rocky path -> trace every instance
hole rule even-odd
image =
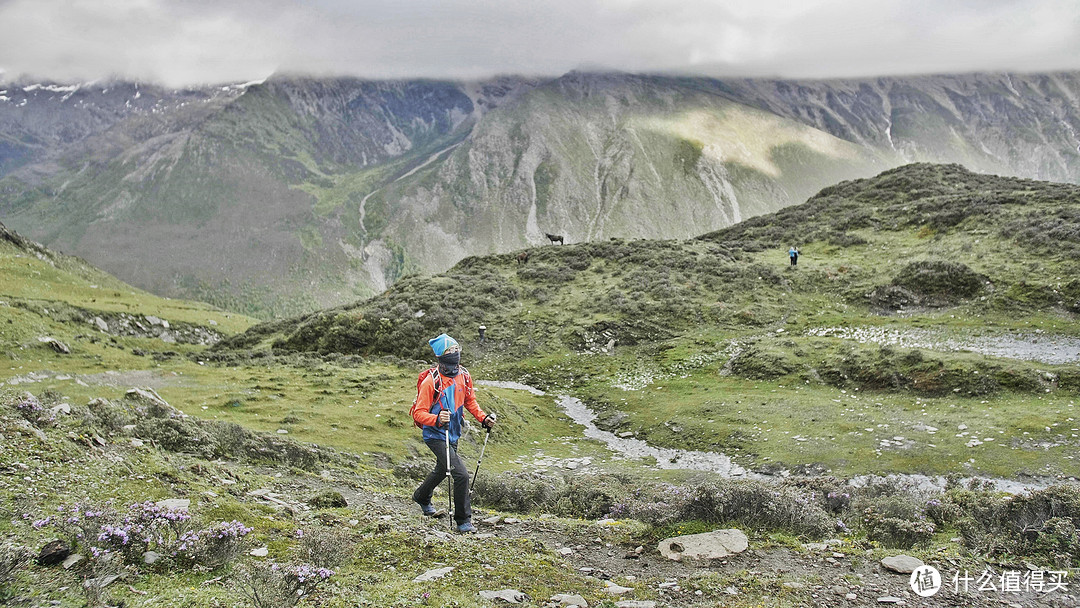
[[[909,586],[910,574],[894,572],[881,563],[885,553],[838,539],[796,547],[780,546],[763,538],[751,539],[747,550],[718,559],[687,563],[675,562],[661,554],[657,542],[628,532],[625,524],[614,520],[580,521],[553,517],[497,513],[475,508],[474,518],[479,533],[470,535],[450,534],[446,518],[423,518],[412,501],[389,493],[367,492],[341,472],[326,472],[321,476],[297,476],[264,469],[275,481],[271,486],[247,493],[246,500],[261,501],[305,519],[310,508],[293,498],[329,490],[340,492],[352,509],[426,542],[485,543],[492,539],[525,539],[542,546],[571,570],[595,580],[598,588],[609,587],[611,600],[618,606],[641,608],[760,605],[762,599],[772,597],[796,606],[859,607],[897,605],[939,607],[945,606],[1051,608],[1080,605],[1080,595],[1074,590],[1045,593],[979,592],[972,581],[966,594],[960,581],[955,591],[952,574],[978,576],[988,567],[996,581],[1007,568],[967,563],[946,556],[927,562],[940,570],[944,587],[933,598],[918,597]],[[523,598],[522,606],[561,605],[547,598]],[[477,593],[502,591],[497,589],[477,589]],[[510,603],[495,599],[492,605],[501,606]],[[1010,566],[1014,570],[1028,570],[1023,566]],[[355,520],[339,525],[357,525]]]

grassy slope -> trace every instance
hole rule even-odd
[[[614,425],[662,445],[724,450],[741,456],[745,464],[765,469],[806,466],[839,474],[890,472],[1074,475],[1076,365],[1049,365],[973,354],[890,348],[811,333],[832,327],[918,329],[942,339],[1039,331],[1066,336],[1080,335],[1074,314],[1071,206],[1078,195],[1075,187],[975,175],[954,166],[916,165],[827,189],[806,204],[691,241],[617,241],[533,249],[525,266],[509,255],[466,259],[444,276],[405,279],[391,291],[364,303],[255,328],[222,347],[235,347],[424,357],[425,339],[446,329],[463,341],[479,375],[521,380],[582,395]],[[889,283],[908,262],[957,260],[991,281],[978,296],[956,298],[946,306],[910,307],[901,314],[884,314],[866,295]],[[1022,227],[1050,223],[1065,234],[1052,245]],[[786,268],[786,245],[798,243],[805,254],[797,272]],[[488,326],[488,343],[477,345],[475,327]],[[968,448],[972,436],[996,439]],[[617,341],[612,355],[601,352],[611,338]],[[959,437],[961,423],[971,428]]]
[[[196,515],[207,520],[238,518],[255,527],[255,539],[280,560],[296,554],[295,528],[318,526],[313,519],[276,514],[245,492],[271,486],[298,501],[312,492],[316,477],[294,470],[285,479],[268,476],[276,469],[210,462],[191,455],[129,449],[123,432],[109,439],[110,460],[65,440],[66,433],[89,433],[80,406],[96,396],[119,400],[129,385],[153,384],[172,405],[201,418],[240,422],[249,427],[373,455],[375,463],[409,463],[414,452],[427,457],[406,415],[416,375],[410,357],[423,357],[425,338],[446,327],[461,338],[475,376],[519,379],[584,396],[611,428],[632,431],[656,444],[725,450],[753,467],[820,463],[838,474],[890,471],[970,471],[1010,476],[1018,471],[1076,473],[1065,447],[1044,450],[1033,442],[1057,439],[1069,416],[1073,388],[998,390],[982,395],[927,396],[919,389],[871,390],[828,371],[877,368],[914,376],[926,370],[870,347],[802,335],[805,330],[842,324],[937,328],[943,332],[1037,329],[1078,336],[1071,314],[1037,294],[1068,268],[1068,255],[1039,252],[1040,268],[1031,268],[1001,244],[975,249],[987,231],[947,230],[937,243],[918,224],[859,229],[870,245],[827,245],[828,235],[808,241],[799,271],[784,271],[779,245],[791,235],[763,235],[777,224],[764,220],[747,227],[689,242],[617,242],[536,249],[522,268],[509,255],[466,260],[447,276],[411,279],[383,296],[354,307],[253,328],[216,350],[131,337],[92,339],[90,326],[71,322],[67,307],[136,312],[197,323],[213,318],[228,335],[242,330],[252,321],[205,307],[142,294],[74,260],[3,243],[0,264],[12,279],[0,311],[0,349],[11,364],[0,367],[0,381],[50,371],[38,382],[5,387],[3,393],[51,390],[78,410],[41,444],[5,419],[4,466],[30,463],[23,475],[44,482],[32,506],[19,501],[25,485],[6,477],[3,502],[14,514],[86,497],[127,501],[216,492],[197,501]],[[429,565],[466,555],[459,579],[433,585],[432,603],[476,605],[473,589],[516,586],[536,597],[574,590],[602,600],[598,587],[531,541],[502,538],[453,546],[425,541],[425,527],[404,511],[413,482],[364,465],[344,468],[328,463],[333,483],[395,503],[355,504],[347,511],[319,513],[319,521],[356,519],[357,557],[342,564],[337,581],[322,596],[326,606],[410,604],[427,588],[408,582]],[[510,391],[482,389],[481,404],[504,418],[485,457],[485,472],[516,471],[540,458],[592,457],[596,472],[631,474],[635,480],[684,478],[613,459],[560,414],[551,399]],[[862,293],[892,276],[864,253],[878,239],[912,257],[971,244],[996,283],[992,296],[904,316],[872,314]],[[203,607],[236,600],[228,588],[201,584],[215,575],[146,574],[133,581],[137,589],[172,597],[173,605]],[[727,584],[738,585],[742,606],[781,594],[780,606],[810,600],[779,585],[735,572],[693,581],[711,601],[723,600]],[[20,585],[66,605],[78,605],[76,575],[35,569],[20,574]],[[1021,376],[1038,368],[1066,377],[1076,366],[1039,366],[967,355],[926,354],[949,369],[972,370],[995,364]],[[941,430],[932,443],[876,453],[878,436],[913,435],[905,426],[928,419]],[[1004,430],[999,441],[1023,437],[1031,445],[963,447],[946,425],[961,420],[982,434]],[[832,233],[829,209],[800,225],[820,201],[788,215],[783,230]],[[538,524],[559,541],[609,534],[585,524],[547,520]],[[610,538],[620,551],[665,532],[695,531],[695,525],[648,532],[616,530]],[[843,186],[831,204],[855,206],[867,183]],[[49,334],[72,345],[72,355],[60,356],[35,340]],[[919,176],[969,177],[950,168],[915,167],[904,170]],[[22,542],[42,542],[23,522],[2,524]],[[729,365],[733,340],[761,353]],[[488,324],[489,339],[482,347],[471,338],[477,322]],[[776,376],[776,352],[796,362],[795,369]],[[225,493],[214,477],[231,476],[240,484]],[[967,468],[946,455],[958,451],[977,460]],[[480,450],[474,436],[461,449],[470,461]],[[1072,195],[1068,190],[1039,205],[1055,207]],[[758,534],[755,548],[775,546],[777,540]],[[618,339],[613,356],[602,353],[611,335]],[[315,347],[326,352],[320,357],[291,352]],[[719,375],[724,367],[762,376]],[[1028,281],[1024,291],[1013,290],[1018,276]],[[277,342],[276,354],[256,348]],[[118,587],[115,597],[139,599]],[[164,356],[136,356],[134,348]],[[842,549],[862,556],[862,545]],[[335,353],[362,352],[365,360]]]

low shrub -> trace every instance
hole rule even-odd
[[[59,507],[56,513],[33,522],[34,529],[51,529],[67,541],[74,551],[95,558],[112,555],[127,564],[142,565],[145,553],[152,551],[158,555],[163,565],[169,563],[186,568],[200,566],[215,568],[230,562],[242,553],[245,537],[252,530],[238,521],[220,522],[201,528],[196,525],[186,509],[169,509],[150,502],[132,504],[124,511],[116,510],[109,504],[78,503]]]
[[[880,543],[885,546],[905,549],[929,543],[936,529],[935,524],[928,519],[923,507],[915,497],[900,495],[892,495],[879,497],[862,501],[860,505],[862,527],[869,539]]]
[[[348,502],[340,492],[328,489],[320,492],[310,497],[307,501],[308,505],[316,509],[344,508],[348,506]]]
[[[334,574],[333,570],[315,567],[305,564],[284,566],[274,563],[244,564],[236,569],[233,579],[238,593],[248,601],[248,605],[257,608],[289,608],[296,605],[301,599],[309,596]]]
[[[347,532],[321,527],[317,527],[307,530],[298,530],[299,542],[298,554],[302,562],[311,564],[318,568],[332,568],[340,565],[346,561],[352,556],[356,543]]]

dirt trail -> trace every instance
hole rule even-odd
[[[954,593],[952,587],[952,574],[963,572],[965,566],[947,557],[929,562],[941,571],[945,587],[933,598],[919,598],[909,588],[909,576],[889,572],[880,565],[881,554],[873,556],[851,544],[801,549],[769,545],[765,539],[751,539],[751,549],[711,565],[687,565],[665,559],[652,541],[644,545],[620,532],[617,524],[573,521],[549,516],[505,514],[474,508],[474,521],[478,527],[477,535],[448,534],[446,518],[424,518],[411,500],[389,494],[366,492],[339,470],[321,477],[283,474],[272,484],[281,508],[287,503],[300,516],[309,509],[294,499],[326,490],[340,491],[353,509],[420,538],[456,543],[483,543],[492,538],[527,539],[539,544],[565,562],[567,568],[592,577],[634,587],[636,592],[620,599],[653,598],[659,607],[682,608],[717,605],[715,578],[703,578],[710,574],[726,577],[732,582],[723,590],[721,604],[745,602],[757,596],[781,595],[793,605],[857,608],[886,605],[878,599],[891,596],[904,600],[904,605],[926,607],[967,606],[979,608],[1010,606],[1055,608],[1080,605],[1078,594],[1058,591],[1049,594],[984,592]],[[481,521],[496,514],[512,523],[485,524]],[[524,605],[543,606],[545,598],[534,598]],[[266,500],[249,494],[247,500]],[[636,554],[637,546],[643,546],[643,552]],[[1025,570],[1021,565],[1007,568]],[[992,568],[1000,576],[1002,568]]]

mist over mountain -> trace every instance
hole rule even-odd
[[[195,298],[266,318],[346,302],[384,290],[408,272],[441,272],[468,255],[503,252],[547,242],[545,233],[561,235],[569,242],[641,237],[668,238],[697,235],[797,203],[831,183],[870,175],[911,161],[958,162],[975,171],[1076,183],[1080,178],[1077,130],[1080,124],[1080,74],[988,74],[824,81],[730,80],[573,72],[552,80],[506,77],[479,82],[378,81],[280,76],[258,83],[177,91],[135,83],[80,85],[24,83],[0,91],[0,220],[54,248],[78,255],[127,281],[159,294]]]

